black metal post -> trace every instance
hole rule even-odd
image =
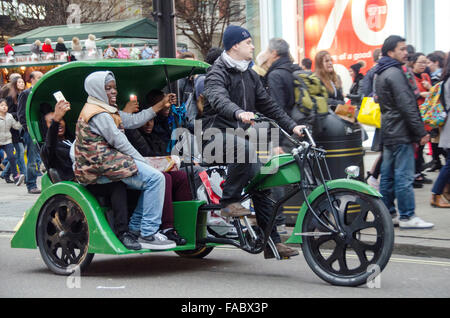
[[[175,22],[174,24],[175,17],[174,4],[174,0],[153,0],[154,6],[154,11],[153,15],[158,25],[158,37],[159,57],[174,58],[176,57],[176,55]]]

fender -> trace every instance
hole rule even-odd
[[[24,217],[17,227],[17,231],[11,241],[11,248],[22,248],[37,249],[37,243],[36,235],[37,231],[37,224],[40,212],[47,201],[56,195],[65,195],[77,203],[82,210],[87,220],[89,231],[89,244],[88,253],[111,254],[124,254],[141,253],[149,250],[144,250],[134,251],[126,249],[116,236],[109,225],[105,216],[105,208],[100,206],[96,198],[84,187],[78,183],[67,181],[52,184],[47,175],[42,178],[42,193],[31,209],[26,211]],[[180,234],[184,236],[188,242],[186,245],[174,248],[173,250],[183,250],[194,249],[196,245],[197,215],[199,207],[206,203],[203,201],[188,201],[186,202],[173,202],[174,212],[175,224]]]
[[[360,181],[355,180],[351,179],[336,179],[326,183],[330,190],[337,189],[346,189],[356,191],[368,195],[382,198],[381,194],[372,187],[367,184]],[[308,210],[308,206],[305,204],[303,204],[298,214],[297,220],[292,234],[290,238],[285,243],[298,244],[302,244],[302,236],[296,235],[294,233],[301,233],[304,218]],[[324,185],[321,185],[311,192],[307,199],[311,205],[318,197],[322,195],[325,191]]]

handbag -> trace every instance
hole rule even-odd
[[[441,82],[431,88],[430,93],[423,104],[419,106],[420,111],[422,119],[424,123],[432,128],[438,128],[444,125],[446,120],[447,114],[441,100],[442,87],[443,83]]]
[[[381,112],[379,104],[374,101],[374,98],[370,97],[365,97],[362,102],[362,104],[357,118],[358,122],[365,125],[377,127],[375,128],[381,128]]]

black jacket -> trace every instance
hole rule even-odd
[[[58,139],[58,135],[59,123],[53,121],[46,134],[45,142],[41,149],[41,158],[43,162],[47,169],[53,168],[56,169],[58,173],[62,180],[74,180],[74,173],[72,167],[72,162],[70,158],[70,144],[62,140]]]
[[[126,129],[125,133],[129,141],[133,146],[142,156],[146,157],[159,156],[163,156],[170,155],[170,152],[167,152],[167,141],[163,139],[159,136],[153,132],[151,134],[147,134],[143,132],[139,129]]]
[[[8,107],[8,113],[9,113],[13,116],[15,120],[18,120],[17,111],[17,104],[16,104],[11,96],[8,96],[6,99]],[[12,127],[10,131],[12,136],[12,141],[13,143],[17,143],[22,142],[21,137],[20,131],[13,128]]]
[[[205,100],[204,110],[203,129],[214,127],[224,130],[227,128],[240,128],[247,129],[250,125],[243,123],[237,119],[237,115],[242,112],[259,112],[277,121],[281,127],[291,133],[296,124],[273,100],[266,91],[260,79],[258,74],[249,68],[245,72],[241,72],[226,65],[221,56],[208,71],[205,81],[205,88],[204,92]]]
[[[28,97],[31,91],[31,88],[25,90],[20,94],[18,98],[17,113],[17,117],[25,132],[28,132],[26,118],[26,105]]]
[[[281,57],[276,61],[275,61],[269,69],[265,77],[265,82],[267,86],[269,93],[272,98],[287,114],[291,114],[291,112],[295,102],[294,89],[294,85],[292,73],[295,71],[301,70],[300,66],[292,63],[289,57]]]
[[[375,88],[382,114],[382,122],[381,126],[383,145],[390,145],[403,144],[417,142],[427,134],[419,112],[414,92],[409,84],[408,80],[402,69],[402,65],[391,58],[384,57],[380,59],[375,72],[377,73]]]

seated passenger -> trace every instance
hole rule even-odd
[[[70,132],[66,131],[66,124],[64,118],[66,112],[70,110],[70,103],[65,101],[61,101],[56,104],[54,112],[51,111],[50,105],[46,104],[41,105],[41,112],[43,116],[42,130],[45,137],[44,144],[41,149],[41,157],[47,170],[54,168],[62,181],[71,181],[75,179],[72,161],[70,158],[70,149],[74,138],[70,137]],[[126,185],[120,181],[100,185],[100,184],[87,185],[87,189],[96,196],[106,196],[110,198],[114,219],[113,229],[116,235],[126,248],[133,250],[137,250],[141,248],[139,242],[128,232],[128,213]]]
[[[148,165],[145,159],[129,142],[124,133],[124,128],[133,129],[140,127],[155,116],[157,111],[169,107],[176,98],[175,94],[170,94],[160,103],[150,108],[136,114],[131,114],[120,111],[116,105],[118,92],[114,75],[111,71],[99,71],[91,74],[86,78],[84,87],[89,97],[79,116],[76,127],[76,140],[74,145],[75,165],[75,176],[80,183],[85,184],[105,183],[115,181],[123,181],[129,188],[142,191],[129,223],[129,230],[139,234],[138,242],[146,249],[160,250],[174,248],[177,244],[158,232],[160,225],[165,192],[165,179],[162,173]]]
[[[163,172],[166,183],[166,187],[162,217],[162,222],[159,230],[170,239],[174,241],[179,245],[186,245],[186,240],[178,235],[174,227],[174,222],[173,201],[187,201],[192,200],[192,197],[187,174],[185,171],[171,171],[167,172]],[[125,130],[126,135],[131,144],[136,148],[143,157],[148,157],[171,155],[167,151],[168,139],[158,135],[153,132],[155,118],[151,118],[145,125],[138,129],[129,129]],[[157,103],[164,99],[164,95],[162,92],[156,95],[162,98],[153,99],[147,97],[145,109],[152,105]],[[161,112],[166,118],[168,115],[168,111],[164,108]],[[161,130],[161,134],[164,134],[164,130]],[[168,138],[170,139],[170,133]]]

